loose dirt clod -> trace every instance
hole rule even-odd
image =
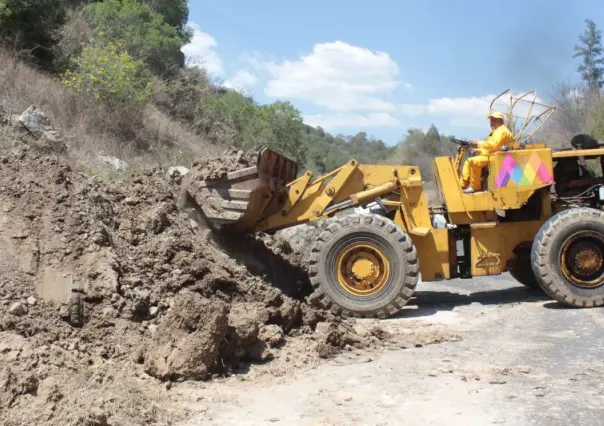
[[[145,370],[152,375],[164,380],[207,379],[216,370],[224,352],[222,346],[228,335],[227,306],[223,301],[211,301],[194,292],[187,292],[177,296],[171,310],[159,325],[153,337],[146,346],[144,357],[145,361]]]

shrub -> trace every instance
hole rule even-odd
[[[93,45],[84,48],[81,56],[73,61],[75,68],[66,71],[63,76],[63,84],[74,89],[79,93],[89,96],[97,100],[106,102],[111,105],[138,104],[142,105],[148,101],[152,91],[150,77],[142,61],[134,60],[125,50],[121,44],[108,42],[105,46]]]

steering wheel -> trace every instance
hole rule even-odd
[[[450,141],[453,143],[457,144],[461,146],[468,146],[469,144],[469,142],[468,141],[452,138],[450,138]]]

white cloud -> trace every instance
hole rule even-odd
[[[258,82],[258,78],[253,74],[246,70],[240,70],[231,78],[227,80],[224,84],[225,87],[233,89],[242,92],[247,92],[248,89],[253,86]]]
[[[431,99],[425,104],[407,104],[399,105],[398,109],[403,115],[411,117],[423,116],[430,116],[436,118],[442,118],[446,119],[449,125],[460,127],[483,127],[487,124],[487,117],[491,103],[497,95],[484,95],[486,96],[464,97],[447,97]],[[533,100],[538,103],[543,103],[542,99],[529,95],[515,104],[514,111],[514,115],[522,120],[526,118],[529,112],[531,116],[537,115],[544,111],[544,107],[535,104],[530,111],[531,103]],[[508,114],[510,105],[509,95],[504,95],[493,103],[493,109]],[[525,92],[519,91],[512,91],[515,99]]]
[[[304,115],[304,122],[315,127],[319,126],[325,129],[331,129],[347,127],[357,127],[361,128],[376,127],[395,127],[401,124],[398,119],[387,113],[379,112],[363,115],[359,114],[340,113],[321,115],[323,114],[316,114]]]
[[[285,61],[279,64],[273,63],[265,64],[271,76],[265,89],[265,94],[270,97],[307,101],[335,112],[360,111],[383,112],[396,111],[396,105],[387,98],[402,83],[397,79],[399,67],[386,52],[376,52],[339,41],[335,42],[316,44],[310,54],[295,61]]]
[[[251,67],[257,71],[265,72],[273,66],[274,66],[274,61],[268,60],[264,55],[259,52],[255,51],[250,51],[252,52],[247,52],[241,55],[240,59],[245,62]]]
[[[222,61],[214,50],[217,45],[216,41],[210,34],[203,32],[198,24],[190,21],[189,25],[194,31],[192,39],[190,43],[182,47],[182,51],[185,55],[188,65],[204,68],[210,75],[214,75],[220,77],[224,75],[224,69]]]

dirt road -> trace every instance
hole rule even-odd
[[[586,310],[565,309],[545,298],[529,293],[506,275],[497,278],[468,281],[453,281],[447,284],[420,284],[416,298],[401,317],[381,322],[386,329],[393,331],[411,321],[439,322],[446,328],[459,333],[461,340],[411,349],[365,353],[351,351],[316,368],[279,378],[265,376],[253,381],[230,379],[226,382],[200,385],[181,384],[172,389],[194,414],[184,425],[213,424],[362,425],[476,425],[495,424],[518,425],[601,425],[604,412],[604,309]]]

